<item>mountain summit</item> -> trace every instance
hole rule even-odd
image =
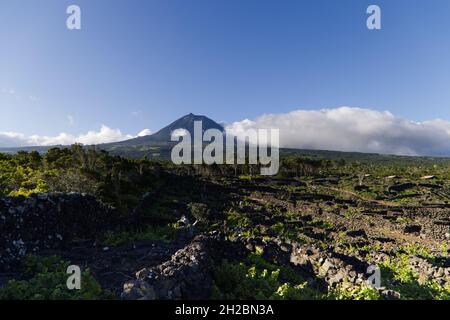
[[[224,127],[213,120],[205,116],[201,115],[195,115],[191,113],[182,117],[155,133],[147,136],[139,137],[113,144],[116,145],[130,145],[157,144],[166,144],[171,143],[172,132],[178,129],[186,129],[193,137],[194,131],[194,121],[202,121],[203,130],[213,129],[217,129],[224,132]]]
[[[151,136],[158,141],[170,141],[171,139],[172,132],[178,129],[186,129],[193,137],[194,129],[194,121],[202,121],[203,130],[213,129],[217,129],[221,131],[225,131],[224,130],[223,126],[222,126],[211,119],[205,116],[201,115],[195,115],[191,113],[185,116],[184,116],[165,127]]]

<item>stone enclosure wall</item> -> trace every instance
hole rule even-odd
[[[119,212],[115,209],[105,205],[98,201],[92,196],[74,193],[68,194],[61,194],[38,194],[27,197],[6,197],[0,198],[0,270],[7,270],[13,268],[20,259],[27,254],[37,252],[42,249],[62,248],[74,240],[96,238],[108,230],[116,228],[119,223]]]

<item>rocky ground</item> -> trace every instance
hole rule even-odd
[[[343,283],[348,286],[365,281],[368,275],[367,268],[371,265],[384,265],[393,264],[406,259],[403,267],[412,271],[418,278],[418,287],[422,283],[435,283],[444,288],[449,286],[450,276],[449,240],[450,236],[450,206],[446,200],[450,194],[440,186],[428,184],[423,187],[422,192],[410,197],[418,203],[401,203],[386,199],[380,200],[368,199],[355,192],[338,188],[335,180],[325,179],[319,181],[275,180],[266,179],[242,183],[238,193],[247,195],[238,203],[241,216],[248,220],[242,234],[251,236],[246,238],[248,249],[259,251],[270,260],[282,260],[281,264],[289,263],[298,266],[306,273],[306,277],[321,278],[330,288]],[[387,188],[390,193],[395,186],[400,191],[411,186],[399,182]],[[382,288],[383,295],[400,298],[400,293]],[[440,197],[432,197],[428,195],[430,189],[440,191]],[[389,194],[394,199],[397,194]],[[419,184],[410,184],[415,187]]]
[[[190,222],[182,221],[191,232],[182,231],[173,241],[135,241],[117,246],[104,246],[95,235],[114,230],[122,223],[116,210],[101,204],[91,197],[80,195],[37,195],[30,198],[4,198],[0,200],[0,243],[2,250],[0,261],[0,285],[10,279],[19,277],[16,266],[24,255],[31,253],[43,255],[55,254],[73,263],[90,269],[103,288],[110,290],[118,299],[193,299],[210,298],[213,290],[215,269],[224,260],[238,263],[251,254],[257,254],[270,263],[289,268],[308,283],[308,287],[325,294],[336,288],[358,288],[367,284],[367,280],[372,274],[370,266],[381,267],[381,285],[376,290],[382,298],[390,299],[430,297],[441,289],[445,293],[450,286],[449,230],[450,222],[450,206],[446,199],[449,195],[448,190],[434,184],[418,182],[406,186],[405,182],[387,183],[384,197],[367,197],[363,184],[356,184],[353,190],[341,186],[335,177],[323,179],[224,179],[213,183],[227,186],[226,191],[230,200],[228,211],[217,214],[212,219],[194,227]],[[401,193],[410,188],[419,193],[406,195]],[[409,201],[398,201],[398,196]]]

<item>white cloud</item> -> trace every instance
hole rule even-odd
[[[369,109],[345,107],[317,110],[298,110],[283,114],[269,114],[263,115],[253,120],[245,120],[228,125],[226,128],[236,134],[247,129],[267,129],[276,128],[280,129],[280,147],[368,152],[409,155],[450,155],[450,121],[439,119],[420,122],[411,121],[397,117],[389,112],[381,112]],[[114,129],[102,124],[99,131],[91,131],[78,135],[73,135],[66,133],[61,133],[55,136],[45,136],[37,135],[27,136],[21,133],[13,132],[0,132],[0,147],[28,146],[39,145],[43,146],[56,145],[69,145],[76,142],[87,144],[98,144],[119,141],[150,134],[151,130],[145,129],[136,135],[124,134],[118,129]],[[180,137],[188,134],[187,130],[181,128],[172,131],[172,137]]]
[[[90,131],[76,136],[66,133],[61,133],[55,136],[32,135],[28,137],[21,133],[11,132],[0,132],[0,147],[12,147],[35,146],[69,145],[76,143],[81,143],[86,145],[106,143],[127,140],[136,137],[136,136],[128,134],[124,134],[118,129],[113,129],[105,125],[102,125],[99,131]],[[140,131],[143,132],[148,132],[147,129]]]
[[[259,117],[253,121],[245,120],[228,125],[226,129],[236,134],[247,129],[266,129],[275,128],[280,129],[280,147],[345,151],[369,152],[404,155],[450,155],[450,121],[440,120],[435,120],[420,122],[415,122],[396,117],[389,112],[381,112],[369,109],[345,107],[317,110],[298,110],[284,114],[267,114]]]
[[[113,129],[105,125],[101,125],[100,131],[90,131],[77,137],[75,137],[69,134],[62,133],[54,137],[43,136],[39,136],[35,135],[29,138],[28,143],[31,143],[33,145],[48,146],[61,144],[62,145],[66,145],[75,143],[79,143],[87,145],[96,144],[106,143],[124,140],[133,138],[135,136],[122,134],[122,132],[118,129]]]
[[[99,132],[94,131],[90,131],[86,134],[78,136],[80,137],[75,141],[84,144],[92,144],[105,143],[119,141],[134,138],[134,136],[128,134],[124,134],[118,129],[112,129],[107,126],[102,125]]]
[[[25,135],[21,134],[22,133],[10,132],[0,132],[0,147],[4,146],[5,147],[11,147],[19,145],[19,146],[23,146],[23,142],[26,140]]]
[[[183,137],[189,134],[189,133],[190,132],[183,128],[178,128],[171,132],[171,138],[172,140],[176,140],[180,137]]]
[[[136,135],[139,137],[141,137],[146,136],[152,134],[152,131],[149,129],[144,129]]]

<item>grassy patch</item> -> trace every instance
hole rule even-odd
[[[327,299],[334,300],[380,300],[381,296],[377,290],[366,285],[362,284],[358,286],[347,287],[342,284],[334,288],[330,288],[329,293],[328,291]]]
[[[288,267],[281,267],[266,261],[257,254],[251,254],[244,262],[238,263],[225,261],[215,269],[214,280],[215,284],[212,298],[217,299],[245,299],[271,300],[280,299],[301,300],[320,299],[321,293],[309,287],[309,284],[296,274],[293,270]]]
[[[423,280],[419,278],[419,275],[414,272],[409,265],[409,259],[410,255],[407,253],[399,253],[397,256],[381,264],[382,285],[388,288],[396,291],[400,293],[402,299],[427,300],[433,299],[446,300],[450,299],[450,285],[443,287],[431,280]]]
[[[130,231],[114,232],[110,232],[106,234],[103,241],[103,245],[110,246],[117,246],[136,241],[150,240],[157,241],[172,241],[176,237],[177,229],[171,225],[165,226],[148,226],[145,230],[139,231]]]
[[[89,269],[82,270],[81,279],[81,290],[68,290],[66,283],[69,276],[66,272],[67,268],[71,263],[65,261],[56,256],[44,257],[32,256],[28,256],[24,258],[22,265],[24,280],[11,280],[2,288],[0,288],[0,300],[83,300],[104,299],[112,297],[111,293],[102,290],[101,286],[90,273]]]

